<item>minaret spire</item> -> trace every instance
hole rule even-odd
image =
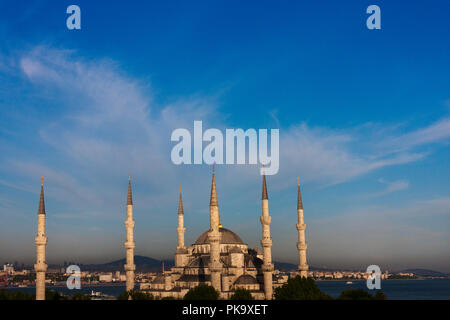
[[[210,206],[218,206],[218,202],[217,195],[215,177],[215,163],[213,163],[213,169],[212,180],[211,191],[210,202]]]
[[[46,214],[45,209],[44,193],[43,182],[43,175],[42,177],[41,184],[40,199],[38,211],[38,214]]]
[[[213,173],[211,189],[210,208],[210,229],[208,234],[208,238],[210,246],[210,259],[209,268],[211,275],[211,283],[215,290],[221,292],[221,276],[222,264],[220,261],[220,241],[221,235],[219,230],[220,226],[220,222],[216,188],[215,177],[215,166],[213,163]]]
[[[272,257],[271,253],[272,241],[270,233],[270,229],[271,217],[269,214],[268,196],[267,191],[266,178],[265,173],[263,167],[263,181],[262,204],[262,214],[260,219],[262,226],[262,236],[261,245],[263,249],[263,262],[262,269],[264,277],[264,287],[265,297],[267,300],[271,300],[273,295],[273,288],[272,275],[274,267],[272,263]]]
[[[297,203],[298,223],[296,227],[298,231],[298,238],[297,247],[299,255],[299,263],[298,268],[301,277],[307,277],[307,273],[309,268],[307,264],[306,253],[307,246],[305,237],[305,233],[306,225],[304,222],[303,209],[303,205],[301,196],[300,183],[298,177],[298,196]]]
[[[41,185],[41,189],[39,205],[38,212],[38,227],[37,234],[35,238],[35,242],[37,250],[36,261],[34,267],[36,274],[36,300],[45,300],[45,273],[47,269],[46,258],[46,245],[48,241],[45,231],[45,220],[46,216],[45,211],[44,192],[43,183],[43,178],[42,176]]]
[[[124,245],[126,249],[126,264],[124,265],[124,269],[126,273],[126,290],[129,291],[134,289],[135,283],[135,277],[134,250],[135,246],[134,237],[134,230],[135,222],[133,218],[133,205],[131,187],[131,178],[129,173],[128,193],[127,198],[126,221],[125,219],[126,233],[126,241]]]
[[[132,197],[131,184],[131,178],[129,173],[129,180],[128,189],[127,202],[127,206],[129,205],[133,205]]]
[[[184,215],[183,207],[182,198],[181,186],[180,184],[179,200],[178,211],[178,215]]]
[[[184,257],[187,251],[186,250],[184,239],[184,236],[186,229],[184,226],[184,212],[182,199],[181,184],[180,187],[179,199],[178,210],[178,226],[176,230],[177,230],[178,242],[177,248],[175,256],[175,266],[178,267],[183,267],[185,262]]]
[[[303,206],[300,187],[300,181],[298,176],[298,191],[297,208],[298,210],[302,209],[303,211]]]

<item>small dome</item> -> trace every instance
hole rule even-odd
[[[236,234],[230,230],[225,228],[219,228],[220,233],[221,237],[220,243],[223,244],[244,244],[241,238]],[[210,230],[206,231],[201,235],[200,236],[195,243],[196,245],[207,244],[209,243],[208,236],[209,231]]]
[[[241,284],[245,285],[250,284],[258,284],[256,278],[248,274],[244,274],[240,276],[239,276],[234,283],[235,284]]]

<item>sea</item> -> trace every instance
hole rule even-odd
[[[388,300],[450,300],[450,279],[434,279],[412,280],[389,280],[381,281],[381,291],[386,294]],[[342,291],[346,289],[363,289],[373,294],[376,293],[376,290],[369,290],[366,285],[366,281],[360,280],[353,281],[351,284],[347,284],[346,281],[333,281],[327,280],[325,281],[316,281],[316,283],[323,292],[335,298],[337,298]],[[125,285],[120,284],[88,286],[83,286],[78,290],[70,290],[66,287],[46,286],[51,289],[69,296],[76,292],[85,294],[89,294],[93,291],[116,297],[125,291]],[[7,288],[7,290],[18,291],[23,291],[29,293],[35,293],[35,287],[28,287],[26,288]]]

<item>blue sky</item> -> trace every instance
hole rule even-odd
[[[306,221],[309,265],[317,266],[364,268],[373,263],[390,270],[412,267],[423,267],[450,272],[450,177],[449,166],[450,116],[450,4],[446,1],[421,2],[417,1],[334,1],[329,3],[308,1],[216,1],[178,2],[128,1],[0,1],[0,224],[0,261],[33,261],[40,176],[45,179],[49,263],[64,261],[101,262],[123,257],[125,207],[128,171],[132,174],[135,209],[136,254],[169,259],[176,246],[177,191],[182,184],[187,233],[185,242],[192,243],[209,226],[208,209],[211,168],[205,165],[175,166],[170,162],[170,133],[177,128],[193,128],[193,120],[202,120],[205,128],[280,128],[280,172],[268,178],[274,259],[296,263],[296,177],[301,176]],[[225,165],[217,167],[217,183],[222,224],[238,233],[252,247],[259,244],[261,229],[259,221],[261,182],[256,165]],[[66,7],[72,3],[81,6],[82,30],[66,29]],[[367,30],[365,9],[372,3],[381,6],[381,30]]]

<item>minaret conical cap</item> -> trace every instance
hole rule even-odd
[[[39,205],[38,214],[46,214],[45,209],[44,195],[43,180],[43,176],[42,178],[41,187],[40,200]]]
[[[301,194],[300,186],[299,177],[298,179],[298,196],[297,209],[303,209],[302,199]]]
[[[213,164],[213,173],[212,178],[211,193],[210,202],[210,206],[218,206],[218,202],[217,195],[215,177],[215,164]]]
[[[127,199],[127,205],[133,205],[132,197],[131,184],[131,179],[129,174],[128,194]]]
[[[262,200],[268,200],[268,195],[266,181],[266,177],[264,172],[263,177],[263,183],[262,196]]]
[[[178,215],[183,215],[184,213],[183,208],[182,197],[181,188],[181,184],[180,186],[179,202],[178,209]]]

